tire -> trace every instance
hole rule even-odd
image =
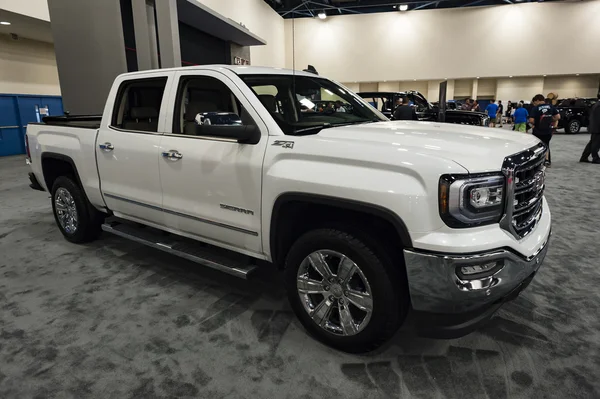
[[[286,258],[285,267],[285,284],[291,306],[300,321],[309,333],[325,344],[346,352],[359,353],[374,350],[388,340],[397,330],[404,320],[409,304],[408,293],[406,289],[405,276],[392,261],[392,257],[374,243],[368,244],[369,240],[341,229],[320,229],[310,231],[301,236],[292,246]],[[340,283],[344,273],[339,267],[341,255],[346,257],[357,269],[347,283]],[[308,258],[309,255],[326,263],[332,273],[330,283],[316,269]],[[361,310],[356,303],[368,309],[369,299],[372,311]],[[321,318],[325,313],[322,309],[329,309],[328,316]],[[317,280],[319,293],[313,292]],[[348,314],[352,323],[348,322]]]
[[[565,127],[565,133],[570,134],[578,134],[581,128],[581,122],[577,119],[571,119],[567,124]]]
[[[87,198],[80,187],[69,177],[65,176],[60,176],[54,182],[52,189],[52,207],[56,223],[64,237],[69,241],[73,243],[84,243],[92,241],[98,237],[101,232],[101,226],[104,218],[102,213],[98,211],[88,202]],[[72,218],[66,217],[69,221],[65,222],[65,212],[75,212],[75,217],[73,223],[69,222]]]

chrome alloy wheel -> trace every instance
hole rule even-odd
[[[569,124],[570,132],[571,134],[577,133],[580,129],[580,123],[578,120],[574,120]]]
[[[71,234],[76,233],[78,226],[78,215],[75,203],[73,197],[67,189],[61,187],[57,189],[54,201],[57,218],[61,226],[66,233]]]
[[[372,292],[366,277],[357,264],[343,254],[329,250],[318,250],[307,256],[300,265],[297,276],[297,290],[303,306],[313,321],[323,329],[336,335],[351,336],[361,332],[368,324],[372,314],[373,308]]]

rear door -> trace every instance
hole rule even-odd
[[[96,144],[96,152],[101,190],[106,204],[117,216],[142,222],[148,222],[159,225],[163,225],[162,198],[158,165],[160,144],[166,111],[168,89],[173,73],[153,73],[140,78],[123,80],[111,90],[110,98],[116,98],[114,105],[108,103],[103,115],[112,115],[103,119]]]

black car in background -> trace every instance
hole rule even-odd
[[[374,107],[380,111],[388,118],[392,119],[394,109],[397,100],[402,97],[407,97],[414,107],[419,121],[438,121],[439,107],[431,105],[424,96],[419,91],[407,91],[405,92],[361,92],[357,94],[368,102]],[[485,113],[455,109],[446,109],[445,122],[449,123],[482,126],[487,126],[489,122],[489,118]]]
[[[598,100],[595,98],[572,98],[566,99],[558,100],[557,108],[560,113],[561,117],[558,124],[558,129],[565,128],[565,133],[572,134],[578,133],[582,127],[587,127],[589,122],[590,111],[592,107]]]

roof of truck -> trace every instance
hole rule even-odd
[[[269,67],[251,66],[223,65],[200,65],[196,66],[191,66],[170,68],[132,72],[126,75],[146,74],[150,72],[187,71],[196,70],[216,70],[227,69],[239,75],[271,75],[275,74],[280,75],[290,75],[294,74],[297,76],[307,76],[312,77],[319,76],[312,73],[290,69]]]

